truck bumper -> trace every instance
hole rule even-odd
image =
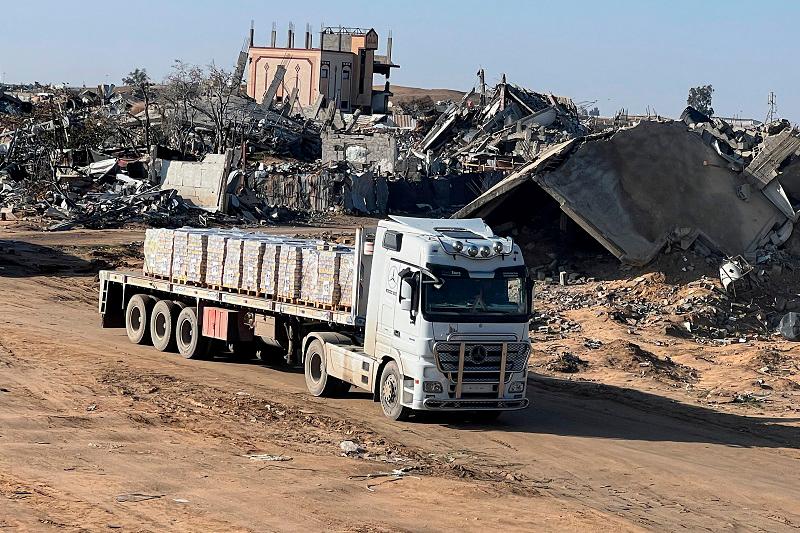
[[[458,398],[453,391],[454,385],[435,365],[427,361],[420,360],[412,364],[406,364],[404,371],[406,378],[403,405],[415,410],[426,411],[475,411],[479,410],[508,411],[527,408],[530,402],[526,395],[527,375],[519,373],[509,374],[509,381],[499,385],[502,389],[502,394],[498,394],[497,385],[492,387],[490,383],[468,383],[464,385],[464,391],[467,397]],[[423,387],[426,383],[437,382],[442,386],[439,392],[426,392]],[[522,382],[522,390],[508,391],[512,383],[518,385]]]
[[[445,411],[454,410],[512,410],[525,409],[529,404],[528,398],[516,399],[442,399],[428,398],[422,401],[422,409],[429,410]]]

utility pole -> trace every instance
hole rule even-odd
[[[768,110],[766,118],[764,123],[769,123],[773,122],[776,118],[777,114],[777,109],[776,102],[775,93],[771,91],[768,97]]]

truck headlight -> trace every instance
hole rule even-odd
[[[488,257],[491,253],[491,249],[487,246],[482,246],[480,249],[481,256],[486,257]]]
[[[441,383],[437,381],[424,381],[423,384],[423,391],[426,393],[443,393],[443,388]]]
[[[504,247],[503,248],[503,243],[500,241],[495,241],[494,246],[494,252],[498,254],[502,252]]]
[[[519,393],[523,391],[524,389],[525,383],[521,381],[516,381],[518,382],[512,382],[509,387],[508,392],[511,393]]]
[[[478,247],[474,245],[472,245],[467,248],[467,252],[469,256],[474,257],[478,256]]]

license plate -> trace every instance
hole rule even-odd
[[[471,384],[466,383],[462,385],[462,392],[469,393],[489,393],[493,392],[493,385],[489,384],[479,383]]]

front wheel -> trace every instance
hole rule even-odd
[[[403,377],[396,362],[391,360],[385,367],[381,375],[380,388],[380,401],[384,414],[389,418],[400,421],[408,418],[411,413],[411,409],[402,405],[401,400],[403,392]]]
[[[324,349],[322,342],[318,340],[313,340],[309,344],[305,354],[304,370],[307,387],[310,393],[319,397],[330,397],[341,393],[342,389],[342,381],[328,374]]]

